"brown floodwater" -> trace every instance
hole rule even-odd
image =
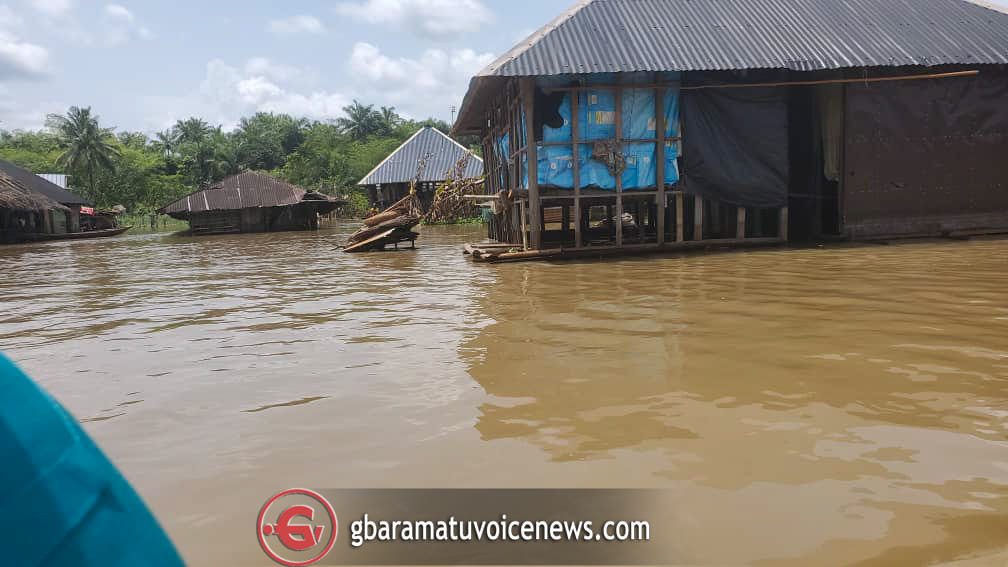
[[[363,255],[342,255],[336,245],[354,226],[347,224],[319,232],[190,238],[160,234],[0,248],[0,347],[73,412],[145,498],[191,565],[268,565],[253,535],[255,515],[268,496],[288,487],[659,487],[674,493],[676,555],[672,564],[917,565],[1000,553],[1008,546],[1008,240],[782,249],[598,261],[473,266],[460,252],[461,242],[480,238],[480,227],[426,227],[417,251]]]

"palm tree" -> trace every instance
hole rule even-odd
[[[173,129],[177,132],[177,140],[183,143],[192,143],[198,145],[203,144],[211,134],[213,130],[207,122],[199,118],[194,117],[186,120],[179,120]]]
[[[381,119],[381,113],[375,111],[373,105],[363,105],[355,99],[352,104],[343,108],[347,116],[338,119],[337,124],[343,132],[349,135],[356,140],[363,140],[378,130]]]
[[[176,173],[176,167],[174,158],[178,148],[178,136],[174,128],[170,128],[163,131],[156,133],[154,138],[150,144],[151,149],[159,154],[162,158],[165,172],[170,175]]]
[[[395,107],[388,107],[382,106],[380,109],[380,113],[382,129],[386,135],[392,133],[398,125],[402,123],[402,118],[397,114]]]
[[[115,170],[114,159],[121,155],[114,143],[113,128],[103,128],[99,126],[98,117],[91,114],[91,107],[81,108],[72,105],[66,115],[50,114],[47,119],[47,126],[54,131],[59,141],[60,147],[64,150],[57,160],[58,164],[68,170],[85,171],[87,175],[91,197],[96,199],[95,174],[97,169]]]

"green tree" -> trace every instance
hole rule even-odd
[[[352,104],[342,108],[347,117],[342,117],[337,120],[337,125],[354,140],[361,141],[380,131],[382,118],[380,112],[374,110],[374,105],[363,105],[355,99]]]
[[[165,172],[169,174],[173,174],[177,172],[177,167],[175,163],[175,156],[178,145],[178,134],[174,128],[169,128],[156,134],[154,139],[151,143],[151,149],[160,155],[163,162]]]
[[[85,173],[88,180],[91,198],[98,198],[95,176],[99,170],[114,170],[115,166],[114,160],[121,154],[114,142],[113,129],[100,127],[97,116],[93,115],[90,107],[83,108],[72,106],[65,115],[50,114],[47,121],[48,125],[56,134],[63,152],[56,162],[69,171]]]

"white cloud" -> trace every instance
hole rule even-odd
[[[275,63],[265,58],[252,58],[241,67],[230,65],[218,58],[207,63],[206,75],[200,87],[202,113],[204,117],[227,128],[233,127],[241,117],[259,111],[287,113],[295,116],[321,120],[329,120],[342,115],[342,108],[350,102],[351,98],[340,93],[305,87],[313,73],[299,68]]]
[[[430,37],[440,37],[475,31],[493,21],[493,16],[482,0],[363,0],[350,2],[342,2],[336,5],[336,13],[374,24],[389,25]]]
[[[273,20],[269,22],[267,29],[272,33],[279,35],[306,34],[313,34],[325,33],[326,29],[320,20],[313,16],[309,15],[297,15],[288,18]]]
[[[124,44],[135,38],[147,40],[153,38],[153,34],[150,29],[143,25],[129,9],[120,4],[107,4],[104,9],[103,23],[104,43],[108,46],[116,46]]]
[[[30,4],[38,11],[50,17],[62,17],[68,15],[72,10],[74,6],[73,0],[30,0]]]
[[[464,94],[470,78],[494,59],[494,55],[490,53],[481,54],[469,49],[444,50],[438,49],[427,49],[417,59],[401,57],[395,58],[384,55],[377,46],[361,42],[354,45],[349,62],[351,75],[365,79],[359,86],[362,98],[384,104],[392,104],[408,115],[418,118],[430,116],[446,116],[451,105],[457,105]]]
[[[49,70],[49,51],[44,47],[21,39],[14,31],[22,28],[24,23],[23,19],[7,5],[0,5],[0,80],[11,78],[22,78],[43,75]]]

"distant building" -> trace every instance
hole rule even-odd
[[[58,234],[78,232],[80,228],[80,211],[82,206],[86,207],[91,204],[84,198],[51,181],[45,177],[34,174],[27,170],[7,161],[0,160],[0,172],[5,176],[7,186],[16,186],[21,190],[37,196],[45,197],[47,201],[63,206],[55,209],[49,209],[53,212],[47,215],[51,230],[45,233]],[[62,176],[64,183],[66,176]]]
[[[68,175],[64,174],[56,173],[39,173],[38,176],[62,188],[67,189],[68,187]]]
[[[210,234],[316,230],[319,225],[319,215],[328,214],[346,203],[296,186],[262,173],[246,172],[228,178],[204,190],[194,192],[158,210],[159,214],[166,214],[176,219],[188,221],[193,234]]]
[[[459,162],[469,150],[436,128],[428,126],[419,130],[363,178],[357,185],[366,189],[370,203],[381,210],[406,196],[411,182],[416,178],[418,196],[425,207],[430,205],[438,185],[451,175]],[[465,178],[477,178],[483,176],[483,160],[473,154],[462,171]],[[419,165],[425,160],[424,166]]]
[[[7,243],[34,240],[37,236],[50,234],[65,233],[70,209],[40,194],[33,192],[19,181],[0,168],[0,243]]]

